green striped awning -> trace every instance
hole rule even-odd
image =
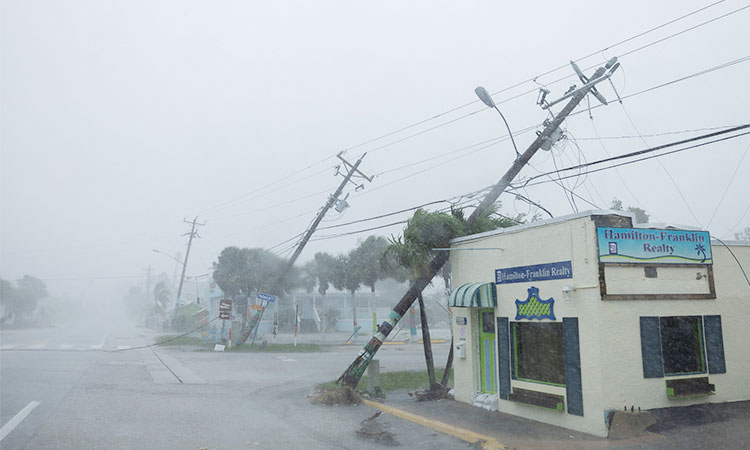
[[[451,307],[497,307],[497,297],[495,284],[491,282],[486,283],[468,283],[460,286],[451,292],[449,303]]]

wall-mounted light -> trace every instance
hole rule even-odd
[[[563,301],[568,301],[572,300],[572,296],[574,291],[575,291],[575,286],[571,285],[567,285],[563,287],[562,292]]]

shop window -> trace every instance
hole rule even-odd
[[[514,379],[562,386],[566,383],[564,347],[563,342],[563,324],[559,322],[529,323],[525,322],[513,322],[511,326],[512,350],[513,364],[512,373]]]
[[[664,375],[676,375],[692,373],[705,373],[706,369],[705,365],[704,344],[701,316],[671,316],[659,318],[664,371]]]

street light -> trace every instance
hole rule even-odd
[[[151,250],[156,253],[159,253],[168,257],[174,261],[184,266],[184,263],[181,261],[172,256],[165,252],[155,249]]]
[[[517,159],[520,155],[513,137],[513,135],[507,121],[502,113],[498,108],[490,95],[483,86],[479,86],[475,89],[475,93],[486,106],[493,108],[499,113],[506,126],[517,156]]]

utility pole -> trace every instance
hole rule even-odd
[[[178,287],[174,313],[173,315],[172,326],[174,327],[178,312],[186,270],[188,260],[193,239],[199,237],[195,226],[205,226],[205,223],[197,223],[197,217],[195,217],[191,223],[183,218],[183,222],[191,225],[191,231],[182,236],[189,235],[189,239],[185,256],[184,261],[182,264],[182,269]]]
[[[358,168],[366,154],[365,152],[353,165],[345,159],[341,152],[336,155],[342,162],[346,169],[346,173],[343,180],[334,193],[330,195],[326,203],[320,211],[308,229],[282,271],[272,286],[273,292],[278,291],[284,279],[287,275],[318,226],[328,211],[338,202],[337,209],[341,208],[340,212],[347,206],[345,200],[339,201],[338,197],[340,196],[346,186],[352,179],[355,175],[368,181],[371,182],[372,178],[361,172]],[[241,338],[238,344],[239,345],[245,342],[251,333],[251,329],[246,329]],[[249,321],[248,324],[256,327],[260,325],[260,321],[264,310],[260,310],[257,322]],[[363,189],[364,185],[358,185],[355,190]],[[255,337],[254,336],[251,345],[254,344]]]
[[[569,91],[563,98],[572,98],[552,120],[547,122],[544,129],[531,144],[524,153],[517,157],[511,166],[476,208],[467,220],[469,230],[481,215],[494,203],[533,156],[558,128],[565,119],[595,86],[595,84],[608,78],[617,67],[615,57],[603,67],[598,68],[590,79],[586,79],[582,87]],[[449,252],[439,252],[429,264],[427,272],[416,280],[390,313],[388,319],[381,324],[378,331],[350,365],[336,381],[347,387],[355,388],[364,372],[377,351],[391,331],[424,289],[449,258]],[[547,105],[547,107],[560,101],[559,100]]]
[[[350,181],[352,177],[356,174],[370,182],[372,179],[357,169],[366,154],[365,152],[353,165],[342,157],[342,151],[337,156],[348,170],[342,182],[337,189],[329,198],[327,202],[321,210],[307,231],[293,254],[290,258],[284,270],[277,280],[275,287],[279,286],[299,256],[309,240],[328,211],[333,207],[344,188]]]

